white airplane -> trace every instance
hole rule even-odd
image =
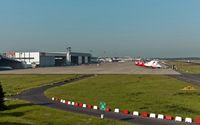
[[[146,62],[145,64],[145,62],[141,60],[137,60],[136,62],[135,60],[135,65],[138,66],[146,67],[155,68],[162,68],[162,67],[158,62],[160,61],[156,60],[153,60],[149,62]]]

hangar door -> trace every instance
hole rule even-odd
[[[71,56],[71,64],[74,65],[78,65],[78,56]]]
[[[51,66],[55,66],[55,61],[54,56],[40,56],[40,66],[45,67]]]
[[[55,59],[55,66],[64,66],[66,62],[66,57],[62,57],[56,56]]]

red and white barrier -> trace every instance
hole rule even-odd
[[[88,106],[85,104],[84,103],[82,107],[85,108]]]
[[[173,120],[173,116],[168,115],[168,116],[165,117],[165,120],[169,120],[169,121]]]
[[[176,116],[175,119],[175,121],[182,122],[182,117],[178,116]]]
[[[106,110],[106,112],[110,112],[111,110],[111,109],[107,107]]]
[[[68,101],[67,104],[70,105],[71,105],[71,101]]]
[[[98,110],[98,107],[97,106],[93,106],[94,111],[95,110]]]
[[[188,123],[192,123],[192,118],[187,118],[189,117],[185,118],[185,122]]]
[[[115,108],[114,111],[115,113],[119,113],[121,111],[117,108]]]
[[[61,103],[65,103],[65,100],[63,99],[61,99]]]
[[[156,114],[154,113],[150,113],[150,116],[148,117],[152,118],[156,118]]]
[[[198,117],[196,120],[195,118],[195,123],[198,124],[200,124],[200,119]]]
[[[147,112],[143,112],[142,111],[141,116],[145,118],[145,117],[149,117],[149,113]]]
[[[56,100],[54,99],[56,98],[52,97],[52,101]]]
[[[122,113],[128,115],[129,113],[128,109],[126,109],[122,111]]]
[[[92,109],[94,107],[91,105],[87,105],[87,108]]]
[[[164,115],[160,114],[159,113],[157,118],[160,119],[164,119]]]
[[[65,103],[65,100],[61,99],[61,102],[64,103]]]
[[[138,111],[134,111],[133,114],[135,116],[139,116],[139,112]]]
[[[79,107],[83,107],[83,103],[81,103],[80,102]]]
[[[76,101],[75,106],[78,107],[79,105],[78,101],[77,103]]]
[[[150,113],[150,114],[147,112],[143,112],[139,113],[138,111],[134,111],[132,115],[135,116],[140,116],[145,118],[148,117],[152,118],[156,118],[156,115],[157,117],[157,119],[167,120],[171,120],[169,121],[173,120],[173,118],[176,122],[182,122],[184,121],[186,123],[193,123],[200,124],[200,119],[196,119],[193,121],[192,118],[188,117],[186,117],[183,121],[182,117],[178,116],[176,116],[175,119],[174,118],[173,116],[167,115],[169,116],[164,116],[163,114],[159,114],[157,115],[155,113]],[[68,105],[72,105],[76,107],[79,107],[91,109],[98,110],[98,106],[94,105],[95,106],[89,105],[91,104],[88,105],[84,103],[80,103],[76,102],[66,101],[66,100],[53,97],[50,99],[53,101],[57,101],[61,103],[66,103]],[[129,114],[129,110],[128,109],[124,109],[126,110],[121,111],[121,113],[128,115]],[[119,111],[119,108],[115,108],[114,111],[116,113],[120,113],[120,109]],[[111,110],[111,109],[107,107],[105,111],[108,112],[112,111]]]

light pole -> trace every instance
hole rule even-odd
[[[71,47],[66,47],[66,63],[67,65],[71,65]]]

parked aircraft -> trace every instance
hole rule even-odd
[[[135,63],[136,66],[148,67],[151,68],[160,68],[163,66],[160,65],[158,60],[153,60],[149,62],[145,62],[142,60],[136,60]]]

